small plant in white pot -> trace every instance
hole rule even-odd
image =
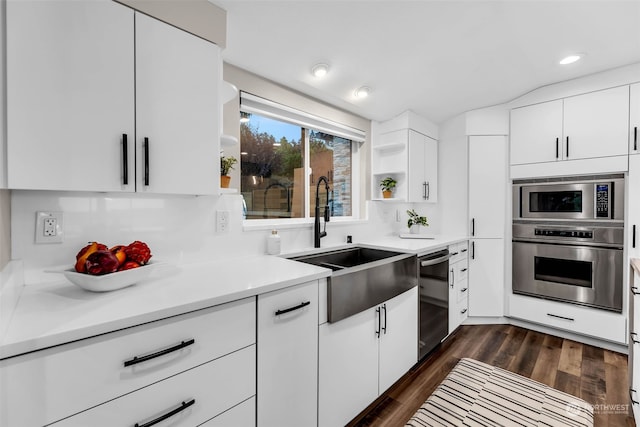
[[[411,234],[420,234],[422,230],[422,227],[426,227],[429,226],[426,216],[421,216],[412,209],[407,211],[408,216],[409,216],[407,224]]]

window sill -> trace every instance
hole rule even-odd
[[[243,220],[243,231],[259,231],[277,229],[279,230],[311,228],[314,226],[314,218],[302,218],[300,219],[288,219],[284,220],[276,219],[261,219]],[[332,218],[329,224],[332,225],[345,225],[364,224],[368,222],[368,219],[345,218]],[[321,218],[321,224],[325,223]]]

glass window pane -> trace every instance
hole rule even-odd
[[[250,114],[249,122],[241,124],[241,191],[247,206],[247,219],[282,218],[301,218],[305,216],[304,207],[304,144],[303,129],[299,126],[294,125],[254,114]]]
[[[332,217],[352,216],[352,141],[339,137],[317,131],[311,130],[309,135],[311,176],[311,186],[309,194],[311,211],[314,212],[315,206],[315,198],[318,180],[323,175],[328,179],[331,190],[329,205]],[[321,207],[327,203],[323,184],[319,193]]]

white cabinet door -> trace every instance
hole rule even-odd
[[[469,316],[488,317],[499,317],[504,315],[504,239],[475,239],[471,241],[468,278],[469,284]]]
[[[629,258],[640,258],[640,156],[633,155],[629,157],[628,187],[627,192],[628,196],[627,227],[627,242],[626,246],[628,249],[627,253]]]
[[[257,407],[258,423],[261,427],[310,426],[317,426],[318,342],[318,285],[316,281],[305,284],[265,294],[258,296],[257,328],[258,352]]]
[[[437,202],[437,160],[438,156],[437,147],[437,141],[415,131],[409,129],[408,172],[408,202]]]
[[[158,193],[189,194],[214,194],[219,192],[219,110],[218,93],[221,65],[219,48],[211,43],[144,15],[136,13],[136,108],[138,191]]]
[[[378,393],[382,394],[413,366],[417,362],[418,354],[418,288],[415,287],[393,298],[382,305],[382,324],[379,351],[379,380]]]
[[[629,139],[630,143],[629,152],[632,154],[636,154],[640,153],[640,134],[639,136],[640,128],[640,83],[637,83],[630,86],[630,114]]]
[[[469,141],[469,203],[470,235],[475,237],[488,238],[504,238],[506,217],[507,167],[507,149],[506,136],[470,136]]]
[[[378,322],[376,309],[370,309],[335,323],[326,323],[319,326],[319,416],[318,425],[322,427],[332,427],[345,425],[378,397],[378,338],[376,334]]]
[[[578,159],[602,157],[628,154],[629,106],[629,86],[624,86],[567,98],[564,101],[564,159]]]
[[[38,189],[94,191],[134,191],[134,11],[111,1],[50,1],[7,1],[7,61],[8,187],[16,189]],[[124,169],[128,169],[128,185],[123,185]],[[127,135],[126,167],[123,135]]]
[[[510,139],[511,145],[511,165],[556,161],[562,157],[561,143],[563,124],[563,103],[561,99],[534,105],[517,108],[511,111]]]

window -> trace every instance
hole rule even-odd
[[[321,207],[328,204],[332,217],[352,217],[356,215],[358,189],[353,186],[354,171],[358,168],[357,155],[359,143],[364,137],[364,133],[354,130],[353,136],[348,134],[349,129],[340,124],[332,129],[332,123],[245,93],[241,93],[241,113],[250,120],[241,123],[241,191],[247,207],[246,219],[305,219],[313,216],[316,203],[316,191],[319,187],[318,195]],[[327,179],[330,189],[328,203],[324,184],[318,185],[322,175]]]

